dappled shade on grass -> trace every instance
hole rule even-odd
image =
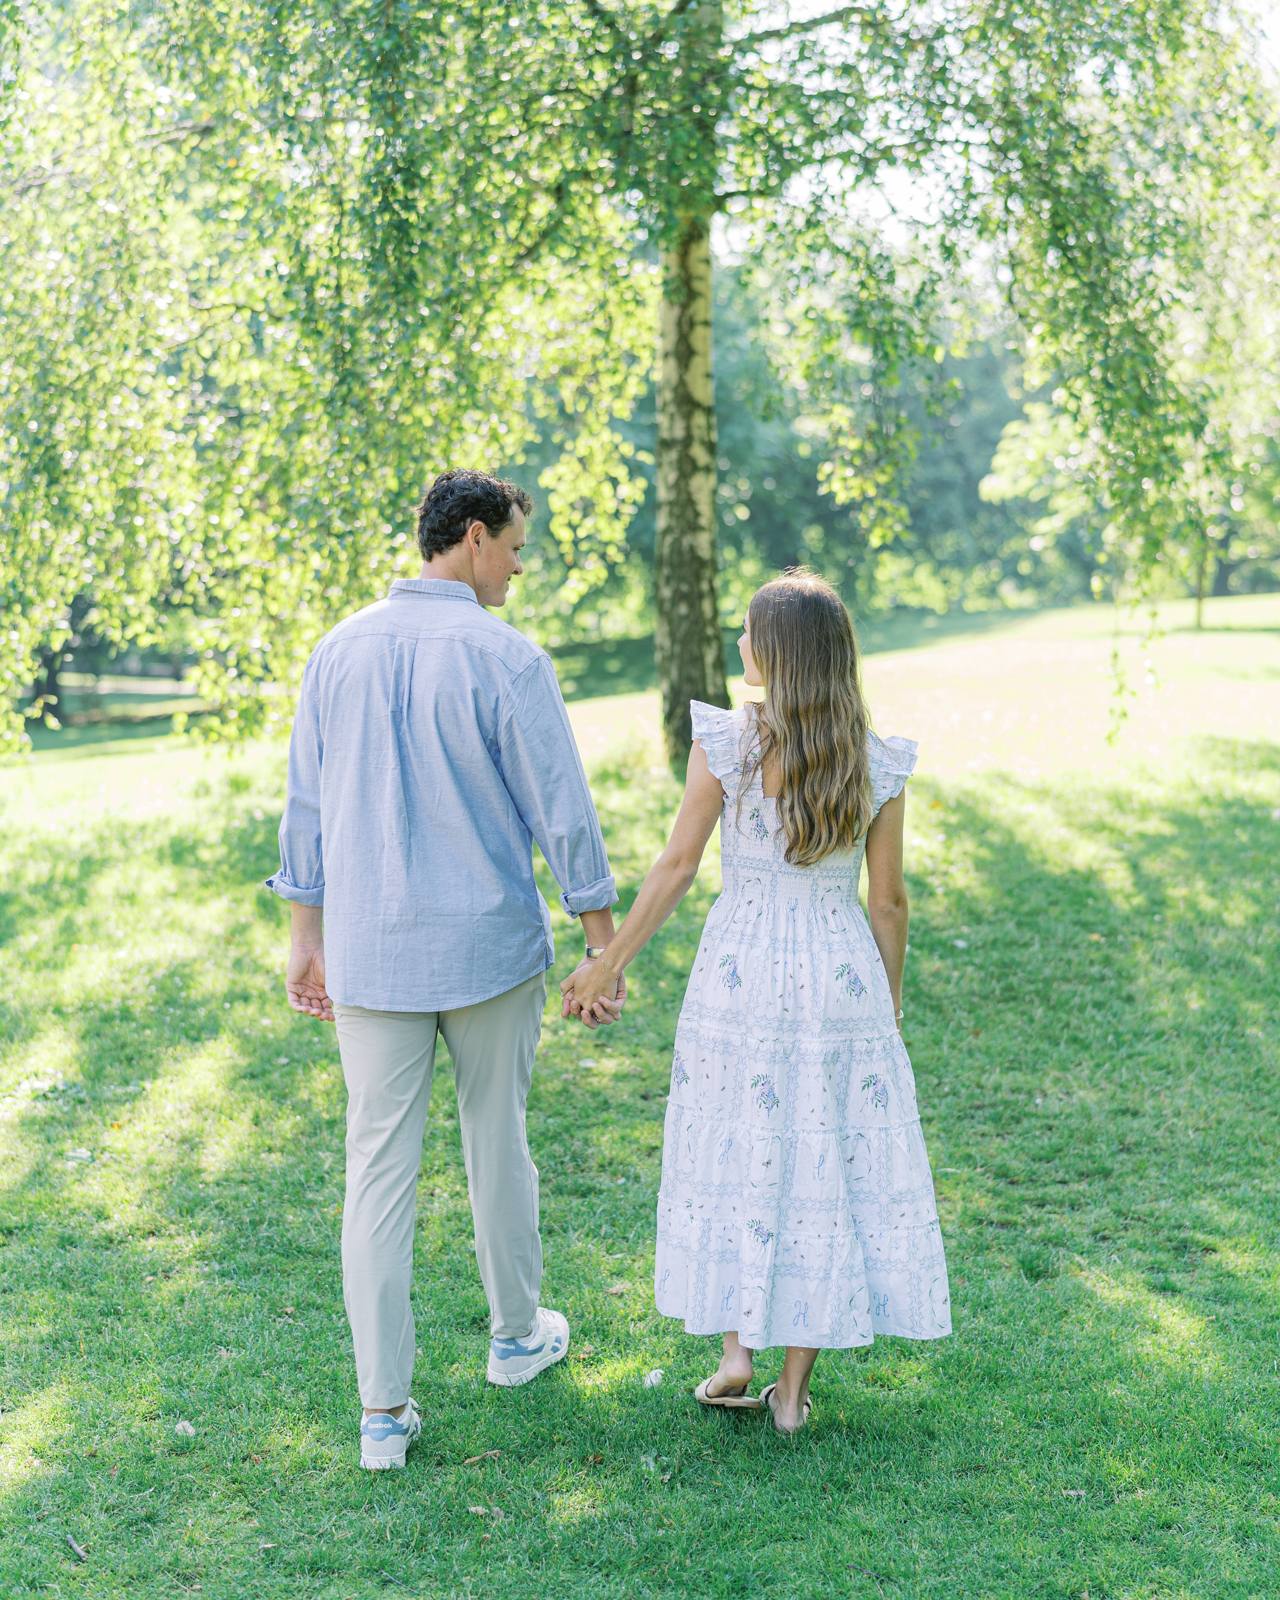
[[[423,1438],[405,1473],[370,1479],[355,1470],[357,1405],[338,1265],[343,1093],[332,1032],[285,1011],[280,980],[286,910],[258,886],[272,864],[282,778],[278,752],[208,765],[198,753],[114,758],[24,780],[9,796],[0,895],[1,1284],[0,1581],[16,1593],[51,1584],[91,1595],[211,1594],[656,1595],[1265,1594],[1277,1563],[1273,1344],[1278,1306],[1275,971],[1280,900],[1280,750],[1268,744],[1203,744],[1188,766],[1104,788],[1087,781],[912,783],[907,826],[913,921],[906,982],[907,1028],[950,1258],[957,1333],[936,1346],[892,1340],[819,1360],[813,1429],[796,1441],[772,1437],[757,1416],[701,1415],[689,1392],[716,1354],[653,1313],[650,1276],[662,1120],[675,1015],[718,870],[710,859],[691,898],[638,963],[624,1026],[591,1034],[549,1016],[530,1106],[530,1139],[541,1174],[548,1302],[571,1317],[572,1358],[528,1389],[496,1392],[482,1382],[487,1316],[475,1266],[450,1076],[436,1078],[420,1192],[416,1289]],[[661,842],[679,793],[651,751],[633,751],[596,768],[592,780],[628,898]],[[575,958],[579,934],[557,914],[562,974]],[[66,1533],[89,1552],[77,1567]]]

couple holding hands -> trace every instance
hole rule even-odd
[[[336,1025],[348,1098],[342,1264],[362,1405],[361,1466],[400,1467],[422,1424],[409,1393],[416,1345],[410,1294],[416,1190],[438,1032],[453,1062],[478,1264],[491,1313],[490,1382],[520,1386],[566,1356],[571,1332],[564,1315],[542,1306],[537,1172],[526,1145],[525,1110],[554,950],[548,912],[533,879],[531,840],[536,840],[586,938],[585,958],[562,986],[562,1013],[595,1027],[618,1021],[626,996],[624,971],[687,893],[719,821],[724,888],[707,918],[677,1027],[658,1202],[655,1286],[658,1311],[724,1343],[718,1369],[695,1390],[702,1405],[765,1408],[779,1432],[796,1433],[809,1419],[809,1379],[819,1351],[868,1345],[877,1333],[929,1340],[951,1332],[946,1266],[910,1064],[899,1031],[908,910],[902,871],[904,792],[916,746],[870,730],[850,617],[829,585],[800,573],[775,580],[754,595],[740,644],[747,683],[764,686],[764,704],[730,712],[694,701],[686,792],[669,840],[619,929],[609,909],[618,901],[596,814],[550,658],[488,609],[501,607],[520,565],[531,501],[522,489],[479,472],[454,471],[437,478],[417,512],[422,571],[329,632],[309,659],[293,728],[276,893],[293,903],[287,991],[291,1007]],[[751,1395],[755,1351],[786,1346],[778,1381]],[[868,869],[868,913],[857,895],[863,857]]]

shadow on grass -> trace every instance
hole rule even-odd
[[[950,796],[945,803],[949,868],[913,885],[912,1046],[936,1165],[961,1168],[942,1185],[956,1195],[965,1233],[1034,1283],[1079,1266],[1106,1264],[1212,1318],[1221,1306],[1247,1303],[1260,1328],[1280,1310],[1270,1270],[1241,1273],[1237,1261],[1275,1233],[1280,1207],[1272,1188],[1250,1176],[1280,1154],[1274,1132],[1280,1096],[1275,1069],[1280,1036],[1271,999],[1280,950],[1275,909],[1280,900],[1280,858],[1272,798],[1242,790],[1226,794],[1190,786],[1183,805],[1145,803],[1129,792],[1055,791],[1004,781],[992,806],[990,788]],[[1214,739],[1200,750],[1206,774],[1268,775],[1280,771],[1280,748]],[[1057,850],[1036,831],[1065,834],[1084,848]]]
[[[912,797],[947,837],[915,862],[908,1032],[950,1253],[957,1335],[934,1347],[894,1341],[818,1364],[815,1428],[803,1441],[776,1441],[755,1419],[700,1415],[687,1390],[714,1357],[653,1313],[648,1280],[670,1038],[706,897],[679,915],[636,967],[638,997],[623,1028],[601,1037],[548,1024],[530,1108],[530,1141],[540,1168],[550,1290],[574,1320],[574,1360],[527,1391],[493,1392],[482,1383],[485,1310],[473,1259],[451,1080],[438,1068],[421,1183],[416,1307],[428,1430],[408,1472],[372,1486],[353,1472],[352,1366],[337,1277],[343,1092],[331,1033],[285,1013],[266,956],[282,911],[258,885],[274,864],[274,815],[228,791],[188,826],[91,839],[81,861],[57,861],[13,914],[90,943],[99,899],[127,862],[174,884],[186,918],[223,908],[203,958],[165,954],[167,908],[156,906],[157,942],[135,979],[90,1014],[59,987],[66,966],[36,945],[11,1038],[62,1030],[67,1084],[17,1104],[16,1160],[0,1178],[5,1436],[35,1457],[0,1493],[16,1542],[4,1559],[42,1583],[56,1570],[37,1518],[86,1528],[117,1583],[224,1582],[273,1596],[309,1579],[379,1586],[390,1571],[445,1594],[484,1580],[490,1592],[555,1594],[847,1594],[850,1567],[872,1574],[885,1593],[1075,1593],[1117,1585],[1273,1570],[1270,1523],[1242,1548],[1232,1518],[1252,1518],[1262,1478],[1276,1299],[1277,1028],[1273,1020],[1280,876],[1270,795],[1280,749],[1215,742],[1203,748],[1205,772],[1236,777],[1156,798],[997,781]],[[673,797],[619,769],[604,785],[606,825],[658,834]],[[775,1534],[798,1506],[841,1508],[821,1535],[790,1543]],[[221,1530],[195,1545],[178,1537],[192,1515]],[[187,1415],[198,1424],[190,1446],[173,1429]],[[1064,1491],[1091,1497],[1087,1524]],[[663,1387],[641,1389],[648,1368],[665,1370]]]

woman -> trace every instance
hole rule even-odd
[[[702,1405],[769,1407],[779,1432],[796,1432],[809,1419],[809,1379],[819,1351],[869,1345],[877,1332],[928,1340],[951,1332],[945,1259],[909,1060],[899,1033],[908,908],[902,870],[904,786],[915,764],[915,743],[875,736],[860,692],[857,650],[849,615],[831,586],[801,571],[773,581],[753,596],[740,646],[747,684],[765,687],[764,704],[732,712],[692,702],[694,737],[684,799],[667,847],[649,873],[629,914],[598,960],[562,983],[566,1011],[604,1018],[620,976],[689,890],[715,823],[720,819],[724,889],[708,916],[678,1025],[665,1132],[655,1274],[658,1311],[682,1318],[690,1334],[723,1333],[720,1368],[695,1391]],[[756,1399],[748,1396],[755,1350],[786,1344],[782,1375]],[[863,854],[867,860],[869,924],[858,903]]]

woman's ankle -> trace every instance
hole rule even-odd
[[[749,1378],[753,1373],[754,1351],[739,1344],[736,1333],[730,1333],[723,1336],[722,1355],[719,1369],[721,1373],[745,1374]]]

